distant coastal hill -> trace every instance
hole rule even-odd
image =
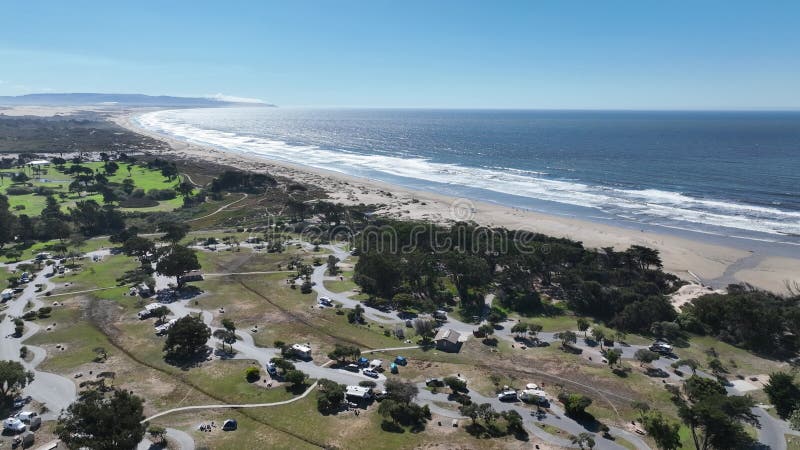
[[[198,97],[153,96],[141,94],[76,93],[43,93],[17,96],[0,96],[0,105],[9,106],[82,106],[88,105],[101,106],[157,107],[216,107],[237,106],[260,107],[274,107],[274,105],[254,100],[231,98],[220,96],[207,98]]]

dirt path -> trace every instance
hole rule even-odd
[[[222,206],[213,212],[207,215],[191,219],[185,221],[190,222],[201,220],[213,216],[235,204],[240,202],[248,198],[248,194],[243,192],[243,197],[237,200]]]

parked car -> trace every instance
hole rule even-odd
[[[25,423],[30,423],[33,418],[38,417],[38,413],[29,411],[24,411],[15,415],[15,419],[16,418]]]
[[[517,401],[518,399],[517,392],[513,390],[507,390],[498,394],[498,399],[501,401]]]
[[[19,433],[25,431],[27,427],[22,421],[13,417],[9,417],[3,421],[3,430],[14,433]]]
[[[670,355],[673,351],[673,347],[669,344],[665,342],[661,341],[655,341],[649,348],[649,350],[663,355]]]
[[[426,386],[433,387],[442,387],[445,385],[443,381],[437,378],[427,378],[425,382]]]
[[[25,405],[31,401],[31,396],[26,396],[28,397],[16,397],[13,402],[13,408],[16,409],[22,408]]]
[[[374,378],[378,378],[379,376],[378,372],[375,371],[371,369],[364,369],[362,372],[363,375]]]
[[[357,373],[360,369],[358,365],[356,364],[349,364],[344,367],[345,371],[346,370]]]
[[[274,363],[272,362],[268,362],[266,366],[267,373],[272,377],[276,376],[277,374],[277,369]]]

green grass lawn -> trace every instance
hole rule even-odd
[[[800,450],[800,437],[791,435],[786,435],[787,449],[788,450]]]
[[[554,436],[569,440],[575,436],[566,431],[552,425],[536,421],[535,425],[544,431]]]
[[[262,378],[251,383],[246,380],[244,374],[245,369],[254,365],[250,361],[240,360],[230,360],[226,361],[216,360],[214,362],[204,364],[196,370],[190,370],[187,374],[190,381],[195,385],[206,391],[212,392],[217,396],[231,403],[271,403],[290,399],[294,396],[283,387],[277,386],[267,389],[265,381],[270,381],[265,369],[260,366]]]
[[[74,292],[98,288],[113,288],[108,290],[98,291],[93,294],[97,298],[113,300],[120,300],[128,290],[128,286],[119,286],[117,279],[127,271],[135,268],[139,265],[134,259],[120,254],[109,256],[98,262],[93,262],[87,259],[81,261],[82,266],[80,270],[67,273],[54,279],[57,282],[71,282],[71,286],[64,288],[55,293]]]
[[[40,319],[36,321],[44,329],[24,342],[31,345],[66,344],[66,351],[53,350],[39,368],[44,370],[67,374],[81,365],[92,362],[96,355],[94,348],[105,347],[110,357],[116,353],[104,334],[96,328],[84,321],[80,320],[81,312],[77,307],[55,307],[50,317],[46,319]],[[45,325],[56,324],[52,331],[44,331]]]
[[[27,182],[32,187],[46,187],[52,189],[55,194],[65,193],[67,197],[63,200],[60,195],[56,195],[64,212],[68,212],[68,208],[74,206],[76,201],[83,200],[94,200],[102,204],[102,195],[96,193],[83,196],[68,191],[68,187],[73,179],[71,175],[59,172],[53,167],[48,167],[47,173],[35,178],[33,174],[27,169],[26,173],[32,179]],[[108,177],[110,183],[121,183],[128,178],[134,180],[136,189],[142,189],[146,192],[152,189],[170,189],[175,187],[178,181],[169,181],[161,175],[160,171],[136,165],[132,165],[130,176],[127,170],[128,164],[120,162],[118,171],[112,176]],[[45,206],[46,196],[34,194],[24,195],[8,195],[11,210],[19,214],[25,214],[29,216],[39,215]],[[123,211],[150,212],[163,211],[170,211],[182,206],[183,202],[180,196],[170,200],[161,201],[155,206],[139,208],[122,208]],[[0,194],[6,194],[9,187],[14,186],[9,179],[4,179],[0,189]],[[81,164],[96,171],[103,167],[103,162],[89,162]],[[6,170],[6,172],[17,172],[18,170]],[[69,163],[65,167],[69,167],[73,164]],[[49,181],[38,181],[41,179]]]
[[[292,435],[264,424],[251,418],[256,410],[240,410],[222,409],[175,414],[156,419],[154,423],[159,425],[178,428],[190,434],[198,448],[210,448],[222,450],[253,450],[265,448],[309,450],[318,449],[319,447]],[[213,421],[217,424],[221,424],[228,419],[236,419],[238,427],[235,432],[224,432],[217,428],[211,433],[198,431],[197,427],[201,423],[209,423]],[[282,408],[265,408],[264,413],[282,414]],[[316,431],[310,431],[311,435],[316,435]]]
[[[49,249],[47,248],[60,242],[57,240],[50,240],[52,241],[39,242],[35,243],[29,247],[23,249],[19,260],[26,260],[34,258],[36,254]],[[97,250],[111,245],[107,238],[93,238],[85,240],[77,247],[70,247],[70,250],[77,250],[83,252],[88,252]],[[0,255],[0,262],[12,262],[10,259],[3,255]]]
[[[344,281],[338,280],[328,280],[324,281],[324,287],[329,290],[336,293],[351,292],[358,287],[353,281],[349,279],[345,279]]]
[[[780,370],[787,370],[787,364],[757,356],[743,349],[738,348],[708,336],[692,336],[689,342],[690,346],[686,348],[676,348],[675,352],[679,357],[695,359],[703,368],[707,368],[707,363],[711,357],[705,352],[712,348],[717,352],[718,358],[728,370],[730,377],[740,374],[746,376],[765,374]]]

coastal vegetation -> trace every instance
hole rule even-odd
[[[660,448],[711,447],[726,434],[744,437],[753,418],[741,412],[752,402],[705,385],[666,391],[647,369],[691,370],[723,380],[759,369],[776,372],[763,393],[788,418],[796,409],[796,383],[778,372],[779,363],[750,354],[746,350],[784,360],[793,354],[795,299],[735,285],[725,294],[702,295],[677,312],[669,299],[683,282],[663,270],[658,252],[643,247],[590,249],[575,241],[466,223],[445,225],[391,220],[370,213],[370,205],[345,206],[331,201],[311,187],[300,189],[290,180],[215,167],[186,176],[180,163],[148,157],[130,164],[112,156],[106,161],[64,161],[64,175],[81,183],[75,194],[45,196],[41,214],[22,219],[24,211],[0,204],[0,222],[9,224],[3,250],[31,260],[39,250],[72,257],[71,272],[56,277],[73,285],[53,290],[63,304],[29,309],[24,318],[42,324],[53,321],[59,326],[26,342],[49,349],[43,367],[67,376],[99,369],[116,374],[112,385],[141,394],[146,415],[180,405],[284,401],[296,398],[315,382],[293,358],[292,342],[312,342],[314,364],[335,363],[330,370],[343,369],[374,349],[421,345],[401,351],[411,363],[385,375],[386,398],[359,417],[348,416],[344,385],[321,378],[311,396],[271,410],[282,414],[253,410],[202,413],[203,420],[237,418],[242,431],[297,448],[321,444],[328,432],[343,449],[367,436],[389,445],[412,447],[431,442],[474,444],[476,437],[490,449],[528,438],[521,414],[469,399],[472,394],[495,396],[505,385],[521,387],[532,378],[546,380],[550,397],[592,431],[568,433],[584,445],[603,436],[603,429],[633,420],[647,433],[647,442]],[[163,337],[154,335],[152,327],[169,323],[171,310],[166,306],[152,310],[152,325],[135,317],[147,301],[127,291],[165,276],[194,312],[176,320]],[[476,339],[467,341],[459,355],[430,350],[438,327],[447,326],[432,318],[441,310],[475,325]],[[111,185],[120,174],[124,184],[175,191],[171,210],[137,211],[123,207],[125,185]],[[175,413],[150,427],[180,427],[215,449],[243,445],[236,435],[207,435],[193,431],[197,420]],[[251,334],[253,345],[276,350],[274,377],[248,359],[229,359],[240,351],[238,335]],[[318,307],[312,273],[324,269],[324,285],[364,304]],[[665,362],[648,349],[623,353],[620,341],[640,345],[653,337],[672,342],[680,359]],[[460,412],[470,420],[447,437],[430,424],[442,421],[429,404]],[[419,386],[430,375],[440,376],[449,392],[433,403],[419,395]],[[768,305],[780,312],[756,312],[764,336],[755,336],[756,325],[724,303],[731,298],[738,309]],[[100,193],[103,177],[109,178],[108,189],[124,191],[115,201],[78,204]],[[202,281],[184,282],[180,275],[199,268],[218,273]],[[82,250],[113,247],[102,262],[81,258]],[[46,220],[55,218],[66,227],[61,235],[44,234]],[[393,310],[410,319],[404,325],[379,322],[392,316]],[[364,436],[347,433],[342,421],[356,421]],[[641,413],[629,404],[631,398],[653,405]],[[308,433],[307,415],[315,414],[319,430]],[[735,412],[723,423],[714,421],[721,411]],[[547,346],[554,331],[563,345]],[[213,312],[209,325],[195,314]],[[93,403],[101,405],[110,398],[107,391]],[[347,248],[348,253],[331,254],[331,248]],[[395,358],[392,350],[373,357]],[[69,352],[52,350],[67,342]],[[142,373],[156,384],[141,383]],[[238,201],[241,208],[220,209]],[[381,390],[375,382],[361,386]]]
[[[566,307],[578,314],[590,316],[626,332],[649,332],[654,323],[673,321],[677,315],[666,296],[682,285],[678,278],[662,271],[657,251],[638,246],[619,252],[611,248],[587,249],[579,242],[526,232],[481,228],[473,224],[457,223],[448,228],[426,223],[378,221],[356,237],[359,260],[355,267],[353,279],[370,298],[367,303],[376,306],[429,312],[456,304],[466,318],[482,310],[484,296],[494,291],[501,307],[524,316],[557,315]],[[494,310],[499,322],[503,317],[503,310]]]

